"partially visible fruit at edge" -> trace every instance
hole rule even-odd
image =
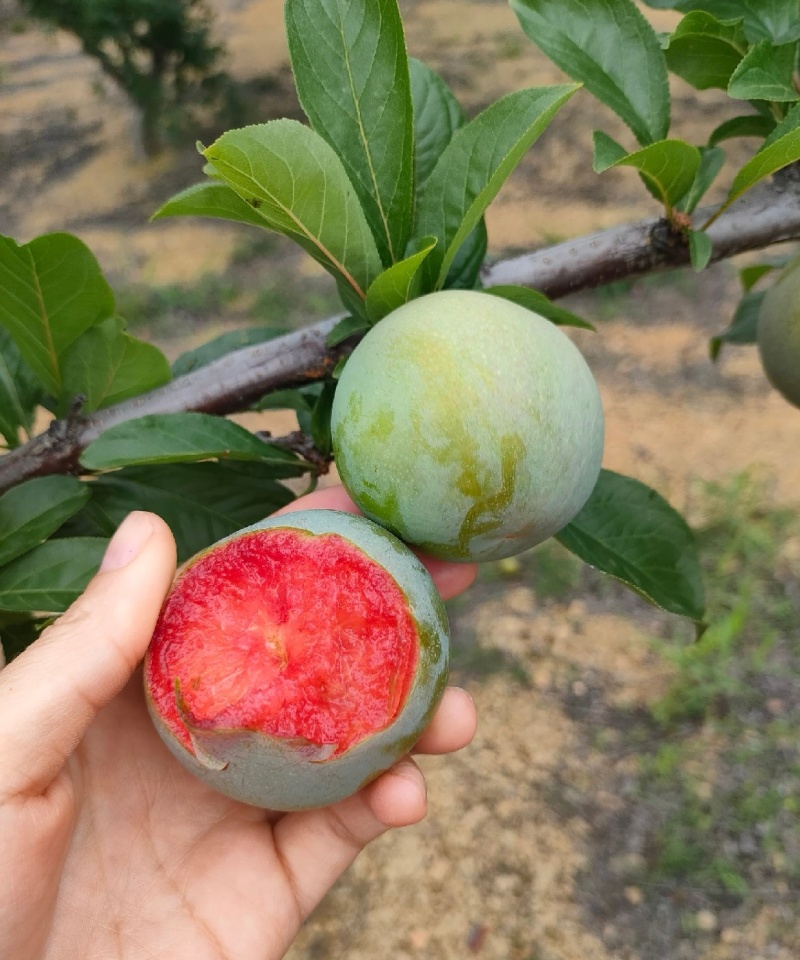
[[[763,368],[770,383],[788,402],[800,408],[800,257],[790,263],[781,274],[777,281],[766,293],[760,310],[757,329],[757,342]]]
[[[179,575],[163,607],[145,662],[146,699],[156,728],[171,752],[194,774],[215,789],[239,801],[274,810],[295,810],[331,804],[359,790],[409,751],[428,723],[447,683],[449,637],[445,608],[427,571],[410,550],[389,533],[362,517],[331,510],[304,510],[272,518],[230,536],[193,558]]]

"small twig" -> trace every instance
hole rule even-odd
[[[257,431],[255,435],[273,445],[296,453],[313,466],[316,476],[328,474],[333,458],[332,454],[326,454],[319,450],[314,443],[313,439],[302,431],[298,430],[283,436],[275,437],[268,431]]]

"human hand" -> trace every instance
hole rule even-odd
[[[188,773],[166,750],[148,717],[139,667],[175,571],[175,546],[167,525],[153,514],[134,513],[122,525],[110,544],[102,569],[79,600],[36,643],[0,673],[0,878],[0,957],[16,960],[156,960],[270,960],[283,956],[305,918],[365,845],[390,828],[413,824],[424,817],[426,807],[424,777],[408,757],[356,795],[324,809],[285,814],[268,813],[218,795]],[[471,698],[463,691],[450,687],[415,750],[425,753],[447,753],[467,745],[474,733],[476,720]],[[445,600],[464,590],[474,578],[475,567],[425,561]],[[304,508],[356,509],[341,488],[320,491],[292,504],[281,512]]]

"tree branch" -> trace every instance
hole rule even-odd
[[[78,460],[82,450],[108,428],[124,421],[150,414],[195,410],[221,415],[245,409],[267,392],[325,378],[355,343],[353,339],[331,349],[325,339],[340,318],[334,317],[269,342],[243,348],[153,391],[95,413],[54,422],[46,432],[0,458],[0,493],[33,476],[78,470]],[[614,281],[687,265],[690,261],[688,247],[682,235],[672,233],[663,219],[650,219],[606,230],[485,267],[483,274],[484,285],[519,284],[534,287],[553,299]],[[715,222],[709,231],[713,244],[713,261],[800,237],[800,174],[795,166],[745,196]],[[700,226],[715,210],[699,210],[693,221]]]

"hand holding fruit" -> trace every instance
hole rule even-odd
[[[150,514],[129,516],[110,545],[102,570],[79,601],[25,653],[0,673],[0,845],[8,895],[0,905],[0,956],[23,960],[119,955],[126,960],[157,955],[198,960],[223,956],[257,960],[282,956],[306,916],[362,848],[388,828],[417,822],[425,813],[425,784],[417,767],[406,758],[354,796],[326,808],[279,816],[239,803],[211,790],[181,767],[163,746],[148,716],[138,668],[174,574],[174,545],[166,524]],[[474,733],[475,711],[467,694],[450,688],[415,749],[439,754],[464,747]],[[474,575],[473,567],[433,561],[426,564],[445,599],[466,588]],[[294,503],[287,510],[319,507],[355,511],[342,490],[326,490]]]

